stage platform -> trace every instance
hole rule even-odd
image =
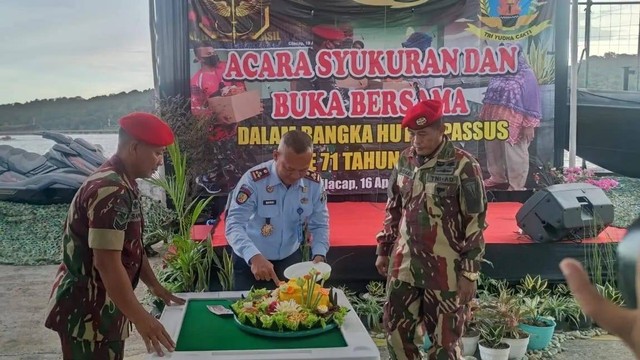
[[[551,282],[562,281],[563,277],[558,267],[559,262],[566,257],[572,257],[583,260],[589,247],[584,244],[604,244],[610,242],[617,242],[626,234],[626,229],[608,227],[596,238],[583,240],[579,243],[570,241],[550,243],[534,243],[528,236],[520,234],[514,217],[523,204],[516,202],[492,202],[488,204],[487,219],[488,227],[485,231],[486,254],[485,258],[494,265],[484,264],[482,271],[488,276],[514,282],[518,281],[527,274],[540,275]],[[328,262],[332,267],[332,282],[344,284],[360,289],[370,281],[382,281],[375,268],[375,235],[380,231],[384,214],[385,203],[367,202],[336,202],[328,204],[330,216],[330,232],[331,248],[328,254]],[[206,239],[207,235],[213,231],[212,241],[215,247],[228,246],[224,234],[224,219],[215,227],[204,225],[196,225],[192,232],[193,239],[198,240]]]

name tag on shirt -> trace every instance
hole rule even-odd
[[[428,174],[426,180],[427,182],[436,183],[441,183],[456,184],[457,182],[457,177],[454,175],[446,175]]]
[[[263,203],[263,205],[276,205],[276,200],[264,200]]]
[[[453,174],[455,171],[455,162],[451,161],[447,162],[439,161],[437,161],[435,170],[435,174],[440,175],[446,175]]]

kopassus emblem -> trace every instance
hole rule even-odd
[[[270,15],[269,0],[202,0],[208,12],[213,15],[214,21],[214,25],[217,35],[208,33],[213,39],[222,40],[226,39],[231,40],[234,44],[238,40],[257,40],[269,27]]]

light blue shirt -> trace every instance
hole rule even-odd
[[[321,255],[326,257],[329,247],[329,218],[324,189],[317,173],[308,172],[306,176],[287,188],[277,175],[275,161],[271,160],[249,169],[242,177],[228,199],[228,213],[225,220],[225,232],[227,240],[234,252],[248,263],[253,256],[261,253],[267,260],[281,260],[291,255],[300,248],[302,240],[302,227],[306,220],[312,237],[311,256]],[[268,234],[269,224],[273,230]]]

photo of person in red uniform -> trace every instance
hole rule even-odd
[[[227,96],[237,94],[246,91],[245,82],[237,81],[224,81],[223,76],[226,69],[226,62],[220,60],[220,58],[213,46],[207,42],[201,42],[194,47],[195,62],[201,63],[201,69],[197,71],[191,79],[191,109],[194,115],[205,117],[212,116],[213,110],[208,107],[208,98],[218,96]]]
[[[232,96],[247,91],[245,84],[241,81],[228,81],[223,78],[226,67],[226,62],[221,60],[216,50],[212,44],[205,41],[196,44],[193,50],[195,57],[194,62],[200,62],[201,68],[191,77],[191,110],[194,115],[204,121],[214,119],[216,109],[211,108],[209,104],[209,98],[216,97]],[[234,181],[228,181],[235,177],[240,177],[242,173],[231,164],[222,162],[231,154],[240,153],[235,144],[237,136],[237,123],[228,123],[216,118],[209,128],[209,140],[216,143],[218,149],[212,159],[213,163],[210,171],[200,176],[196,179],[197,184],[201,186],[209,193],[216,194],[229,189],[225,189],[225,185]]]

